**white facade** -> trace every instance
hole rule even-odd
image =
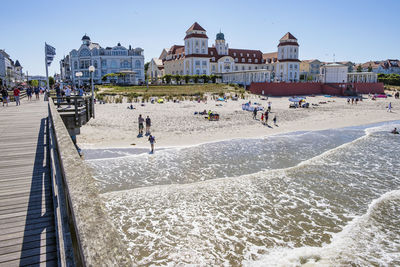
[[[327,83],[347,83],[348,79],[347,77],[348,71],[348,67],[345,65],[334,63],[332,64],[328,64],[321,67],[320,72],[320,82]]]
[[[24,76],[22,71],[22,67],[17,59],[15,63],[14,62],[10,57],[4,50],[0,50],[0,78],[2,81],[3,85],[13,86],[20,82],[24,81]]]
[[[265,69],[259,69],[257,70],[237,71],[221,73],[218,75],[221,75],[223,84],[224,83],[230,83],[239,84],[247,86],[251,84],[253,82],[270,82],[271,80],[271,71],[269,71]]]
[[[99,44],[91,42],[89,37],[85,35],[82,39],[82,45],[78,50],[74,49],[69,53],[71,70],[70,79],[76,84],[90,83],[90,79],[89,66],[93,65],[96,69],[92,76],[95,83],[103,83],[102,78],[104,75],[112,73],[118,74],[118,78],[107,78],[107,82],[111,79],[115,79],[115,82],[130,84],[139,84],[144,82],[144,60],[143,49],[139,48],[132,49],[130,45],[128,49],[122,46],[118,42],[117,46],[102,48]],[[77,72],[82,72],[84,76],[80,77],[75,76]]]
[[[164,75],[164,68],[162,60],[158,58],[152,58],[152,59],[149,64],[147,72],[147,76],[150,82],[151,80],[154,84],[154,82],[158,82],[160,78],[162,78]]]
[[[288,32],[287,34],[280,39],[280,43],[278,45],[278,62],[276,63],[276,67],[275,80],[277,81],[294,82],[298,82],[300,78],[300,62],[298,58],[299,56],[299,46],[296,39],[293,35]]]

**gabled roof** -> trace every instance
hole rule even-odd
[[[157,66],[162,66],[163,64],[161,59],[157,58],[154,58],[152,59]]]
[[[18,60],[16,60],[15,65],[15,67],[21,67],[21,66]]]
[[[196,22],[186,31],[191,31],[195,30],[200,31],[206,31],[205,29]]]
[[[286,40],[297,40],[297,38],[296,38],[289,32],[285,34],[280,40],[283,40],[281,41]]]

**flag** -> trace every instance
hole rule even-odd
[[[46,61],[48,66],[50,66],[51,62],[53,61],[54,57],[56,54],[55,50],[56,50],[55,48],[50,45],[46,44],[45,43],[45,47]]]

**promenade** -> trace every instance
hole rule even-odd
[[[21,100],[22,105],[17,107],[13,102],[7,107],[0,106],[0,230],[0,266],[23,266],[27,265],[44,266],[57,266],[57,251],[55,233],[54,213],[51,189],[47,134],[48,102],[44,102],[42,95],[40,100],[27,101],[26,99]]]

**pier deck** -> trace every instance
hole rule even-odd
[[[8,107],[3,107],[0,103],[0,266],[23,266],[27,265],[44,266],[57,266],[57,250],[55,230],[54,212],[51,187],[47,132],[48,102],[44,102],[42,95],[40,100],[29,101],[25,99],[21,100],[22,105],[17,107],[11,102]]]

